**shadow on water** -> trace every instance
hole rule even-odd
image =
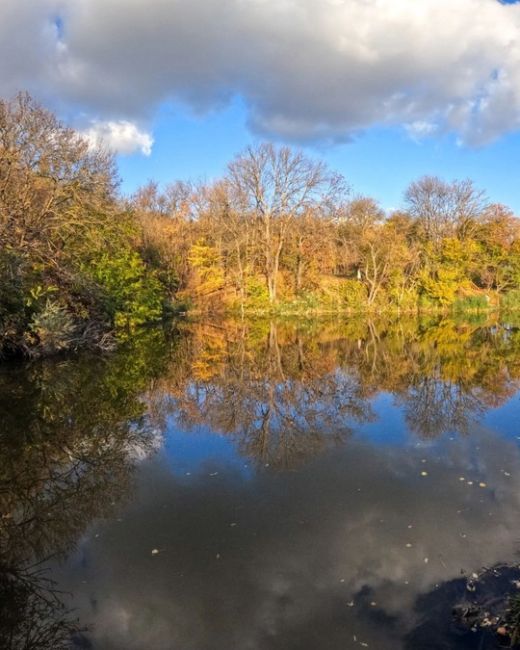
[[[516,399],[520,386],[520,330],[513,323],[437,319],[376,322],[342,321],[182,323],[172,335],[153,330],[106,358],[89,355],[5,366],[0,371],[0,647],[10,649],[90,647],[107,649],[190,648],[360,648],[495,648],[494,634],[477,634],[453,625],[452,609],[468,591],[460,572],[513,560],[520,541],[520,461],[516,440],[509,435],[511,417],[520,417]],[[495,412],[497,425],[487,422]]]

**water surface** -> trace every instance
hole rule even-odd
[[[149,331],[111,356],[84,355],[23,364],[6,364],[0,370],[1,455],[0,466],[0,593],[1,599],[0,647],[47,648],[76,647],[102,649],[255,650],[497,648],[494,636],[461,628],[450,615],[454,603],[477,597],[466,587],[483,567],[518,563],[520,546],[520,330],[513,320],[428,320],[180,324],[173,332]]]

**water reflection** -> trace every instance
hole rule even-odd
[[[263,322],[252,324],[228,323],[224,326],[199,325],[186,327],[181,364],[172,365],[160,384],[168,397],[179,426],[187,428],[205,424],[213,430],[235,436],[247,454],[259,460],[289,466],[331,444],[344,441],[355,424],[373,419],[372,399],[381,392],[391,393],[402,409],[409,429],[422,438],[432,438],[451,431],[463,433],[491,407],[498,407],[514,395],[520,386],[520,332],[508,325],[469,323],[443,319],[439,322],[402,321],[379,323],[360,321],[304,324]]]
[[[83,357],[4,367],[0,373],[0,648],[64,648],[70,645],[107,649],[320,648],[392,648],[493,647],[493,639],[452,635],[450,623],[428,625],[436,606],[425,609],[420,603],[442,602],[445,618],[447,586],[458,578],[458,598],[466,592],[460,573],[514,560],[520,544],[520,455],[516,438],[506,434],[512,418],[519,419],[520,335],[515,323],[400,320],[394,323],[340,322],[183,324],[171,338],[153,330],[125,350],[105,358]],[[391,438],[392,427],[402,435],[399,440]]]
[[[95,518],[110,516],[118,502],[127,496],[133,465],[157,444],[157,433],[152,425],[141,395],[149,386],[158,369],[158,359],[165,346],[164,337],[153,334],[126,351],[106,359],[88,357],[43,362],[23,367],[16,364],[5,366],[0,374],[0,640],[0,648],[69,648],[70,635],[79,629],[74,616],[65,608],[59,588],[42,565],[50,557],[65,557]]]

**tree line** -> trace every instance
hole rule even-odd
[[[0,354],[51,352],[94,344],[104,349],[145,323],[161,320],[175,311],[262,313],[406,312],[520,306],[520,222],[506,206],[493,203],[469,180],[447,182],[435,177],[422,177],[405,190],[402,210],[386,213],[372,197],[354,195],[344,178],[324,164],[296,150],[267,143],[248,148],[231,160],[223,177],[209,183],[177,181],[162,188],[151,180],[129,197],[120,195],[114,156],[102,147],[94,148],[77,132],[62,123],[23,92],[13,99],[0,101]]]
[[[201,311],[284,312],[432,311],[446,309],[488,308],[500,304],[510,308],[520,303],[520,222],[507,206],[491,202],[470,180],[448,182],[428,175],[411,183],[404,193],[403,209],[386,213],[372,197],[353,195],[344,178],[323,164],[287,147],[263,144],[246,149],[232,160],[224,177],[208,184],[174,183],[163,189],[151,181],[133,195],[127,204],[142,225],[144,258],[161,269],[176,286],[177,299]]]

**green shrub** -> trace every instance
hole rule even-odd
[[[459,298],[455,300],[452,306],[453,311],[484,311],[490,308],[490,301],[488,296],[484,295],[474,295]]]
[[[159,320],[162,316],[164,295],[162,287],[159,281],[152,272],[148,271],[143,261],[138,253],[128,249],[118,252],[106,253],[92,260],[88,266],[84,263],[82,271],[96,283],[101,295],[101,303],[107,319],[117,328],[133,329],[148,322]]]
[[[515,289],[510,291],[501,298],[500,304],[503,309],[510,310],[515,310],[520,309],[520,289]]]
[[[246,293],[247,307],[254,309],[269,309],[269,296],[267,287],[264,278],[256,276],[252,276],[246,279]]]
[[[44,308],[38,313],[34,315],[29,326],[29,336],[36,338],[38,352],[42,354],[50,354],[67,350],[72,347],[75,337],[77,328],[71,315],[66,309],[56,301],[47,298]]]
[[[347,279],[342,282],[340,291],[342,306],[347,309],[358,311],[366,309],[367,301],[367,291],[365,285],[358,280],[352,279]]]

